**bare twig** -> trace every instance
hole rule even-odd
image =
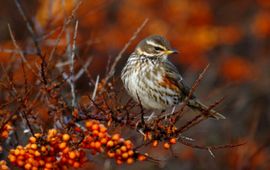
[[[30,23],[28,18],[26,17],[25,13],[22,8],[21,4],[19,0],[14,0],[17,7],[19,11],[21,16],[22,16],[24,21],[25,21],[27,28],[31,35],[33,41],[35,45],[37,52],[36,50],[38,57],[39,55],[42,59],[43,57],[42,52],[38,41],[37,38],[37,37]]]
[[[70,82],[71,89],[72,99],[72,107],[75,107],[76,103],[75,87],[74,78],[74,61],[75,55],[76,45],[76,41],[78,26],[78,20],[76,20],[75,25],[73,37],[72,49],[70,59],[71,62],[70,67],[70,72],[71,76],[70,77],[70,81],[67,82]]]
[[[12,40],[13,44],[14,45],[16,50],[18,51],[21,58],[22,58],[23,62],[25,62],[27,67],[30,69],[35,76],[39,77],[39,76],[29,63],[26,59],[22,51],[18,45],[16,41],[10,26],[8,23],[8,28],[10,36]]]

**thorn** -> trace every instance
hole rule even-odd
[[[208,147],[208,151],[213,158],[215,158],[215,156],[213,152],[211,151],[210,147]]]

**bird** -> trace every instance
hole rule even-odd
[[[139,42],[134,51],[130,55],[126,63],[121,72],[121,79],[125,88],[129,95],[145,109],[150,109],[163,111],[171,107],[177,106],[179,104],[183,102],[190,92],[190,88],[185,82],[175,66],[168,60],[168,56],[179,53],[178,51],[172,48],[168,40],[162,36],[158,35],[152,35],[147,37]],[[207,111],[208,107],[204,105],[193,93],[187,101],[187,105],[194,110],[201,112]],[[208,111],[209,116],[218,119],[225,119],[225,116],[212,109]]]

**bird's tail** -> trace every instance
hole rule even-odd
[[[204,112],[209,109],[208,108],[207,106],[203,104],[199,101],[195,99],[196,100],[191,100],[188,102],[188,106],[192,108],[193,109],[197,110],[201,112]],[[216,111],[212,109],[207,113],[207,112],[204,114],[209,114],[209,117],[212,117],[216,119],[226,119],[226,117]]]

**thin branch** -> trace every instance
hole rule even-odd
[[[74,60],[75,56],[76,44],[77,33],[78,27],[78,20],[76,20],[75,25],[73,37],[72,49],[70,59],[71,64],[70,65],[70,75],[71,73],[70,80],[71,91],[72,97],[72,107],[75,107],[76,103],[75,87],[74,78]]]
[[[39,77],[39,76],[29,63],[26,59],[22,51],[18,45],[16,41],[10,26],[8,23],[8,28],[10,36],[12,40],[13,44],[15,48],[19,53],[19,54],[21,57],[24,63],[25,61],[26,65],[32,72],[35,76]]]
[[[42,52],[38,41],[37,38],[37,37],[30,23],[28,18],[27,18],[23,9],[22,8],[21,4],[19,0],[14,0],[17,7],[19,11],[21,16],[22,16],[24,21],[25,21],[27,28],[31,35],[33,41],[35,45],[37,51],[37,55],[41,57],[42,59],[43,57]]]

